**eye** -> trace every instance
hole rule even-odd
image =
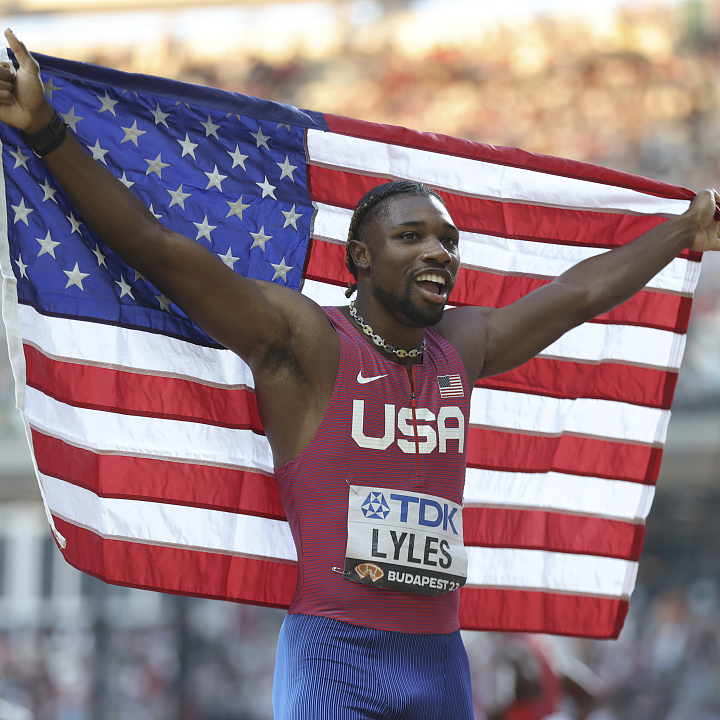
[[[402,238],[400,239],[411,241],[415,240],[419,237],[417,233],[413,231],[408,231],[403,233],[400,237]]]
[[[443,242],[448,245],[455,247],[459,246],[459,238],[454,236],[448,236],[444,238]]]

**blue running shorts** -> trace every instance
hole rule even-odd
[[[467,655],[458,630],[449,634],[413,634],[370,629],[323,617],[298,614],[286,616],[279,637],[273,691],[274,720],[473,720],[471,683]]]

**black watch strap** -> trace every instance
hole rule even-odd
[[[35,153],[39,157],[43,157],[56,148],[61,144],[65,137],[67,126],[56,111],[48,124],[33,134],[27,134],[21,131],[21,138]]]

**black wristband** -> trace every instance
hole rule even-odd
[[[56,111],[49,123],[38,131],[29,135],[21,131],[21,138],[35,153],[38,157],[42,158],[57,148],[63,141],[66,134],[67,126]]]

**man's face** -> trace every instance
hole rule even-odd
[[[371,251],[371,281],[374,295],[400,323],[413,327],[426,327],[439,322],[458,273],[460,261],[458,247],[459,233],[445,207],[434,197],[399,195],[384,201],[364,233]]]

